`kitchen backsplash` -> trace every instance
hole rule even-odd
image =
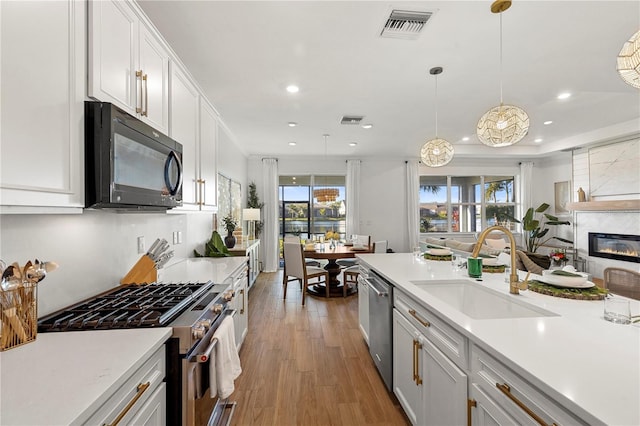
[[[137,249],[137,237],[144,236],[145,248],[149,248],[156,238],[164,238],[172,244],[174,232],[182,232],[182,244],[171,245],[170,250],[174,250],[175,256],[170,262],[192,256],[193,248],[200,248],[209,239],[212,229],[213,219],[211,214],[167,214],[117,213],[87,210],[82,215],[0,215],[0,231],[1,235],[0,258],[8,262],[16,261],[23,264],[29,259],[54,260],[61,266],[38,286],[38,316],[44,315],[118,285],[120,280],[141,256]]]

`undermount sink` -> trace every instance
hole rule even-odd
[[[559,316],[554,313],[522,301],[518,300],[518,296],[503,294],[466,280],[455,280],[433,281],[419,280],[410,282],[436,298],[447,304],[467,316],[474,319],[500,319]]]

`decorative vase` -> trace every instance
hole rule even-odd
[[[226,247],[230,249],[234,247],[236,243],[236,238],[237,237],[233,236],[232,231],[230,232],[228,232],[228,234],[224,239],[224,243]]]

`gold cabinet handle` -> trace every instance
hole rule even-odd
[[[507,383],[501,384],[496,382],[496,387],[513,402],[520,408],[524,411],[541,426],[549,426],[545,421],[511,393],[511,388]],[[558,426],[555,422],[551,426]]]
[[[477,406],[477,402],[473,399],[468,399],[467,402],[467,426],[472,426],[472,408]]]
[[[143,109],[142,108],[142,99],[143,95],[142,93],[143,89],[142,84],[142,70],[139,70],[135,72],[136,80],[136,84],[138,81],[138,79],[140,79],[139,88],[139,95],[137,100],[136,98],[136,113],[142,113]],[[138,107],[138,103],[140,103],[140,107]]]
[[[203,198],[203,192],[202,187],[204,182],[205,181],[201,179],[197,179],[196,182],[198,195],[198,200],[197,204],[201,206],[204,205]]]
[[[244,314],[245,308],[245,291],[246,290],[242,289],[240,290],[240,294],[242,294],[242,307],[240,311],[240,314]]]
[[[413,374],[416,385],[421,385],[423,382],[419,374],[419,350],[422,349],[422,344],[417,340],[413,340],[413,366],[414,374]]]
[[[201,197],[202,205],[206,205],[206,179],[201,179],[201,184],[202,190]]]
[[[138,400],[142,395],[150,386],[150,381],[145,383],[140,383],[137,387],[137,392],[136,394],[119,414],[112,423],[107,426],[116,426],[128,412]]]
[[[426,327],[430,327],[431,324],[428,321],[421,318],[420,318],[414,309],[409,309],[409,314],[411,315],[419,322],[424,326]]]
[[[142,113],[143,116],[148,116],[148,78],[147,74],[142,75],[142,79],[144,83],[144,107]]]

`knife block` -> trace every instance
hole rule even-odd
[[[155,267],[155,262],[145,253],[121,280],[121,284],[146,284],[158,281],[157,280],[157,271]]]

